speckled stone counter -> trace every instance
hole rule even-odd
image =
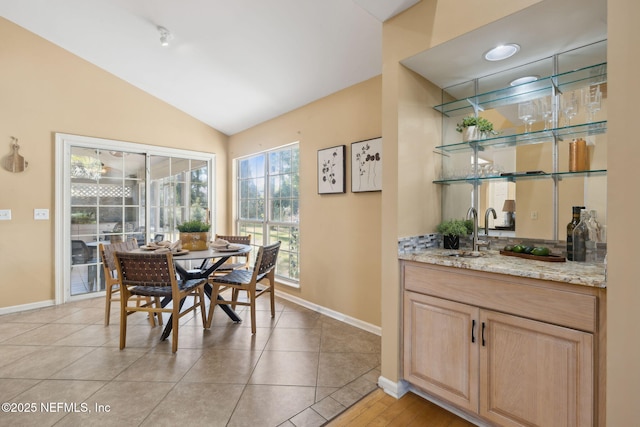
[[[436,249],[428,249],[399,255],[399,259],[452,267],[516,276],[553,281],[600,288],[606,288],[606,284],[603,264],[593,264],[578,262],[546,262],[501,255],[498,251],[483,251],[480,257],[455,257],[450,255],[459,251]]]

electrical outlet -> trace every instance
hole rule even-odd
[[[47,209],[34,209],[34,220],[48,220],[49,218],[49,210]]]
[[[530,215],[531,220],[537,220],[538,218],[538,212],[536,211],[532,211],[531,210]]]
[[[2,209],[4,210],[0,210],[0,220],[10,220],[12,219],[11,210],[9,209]]]

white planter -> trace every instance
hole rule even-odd
[[[469,126],[462,129],[462,138],[463,142],[465,142],[479,139],[479,133],[477,127],[478,126]]]

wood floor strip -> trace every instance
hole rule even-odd
[[[400,400],[388,395],[381,389],[377,389],[362,399],[333,420],[324,425],[328,427],[475,427],[471,423],[412,393],[407,393]]]

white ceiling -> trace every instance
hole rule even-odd
[[[226,134],[231,135],[335,92],[380,74],[382,70],[381,43],[383,21],[413,5],[420,0],[78,0],[0,0],[0,15],[130,83]],[[157,26],[163,26],[171,32],[173,39],[168,47],[161,47]]]

